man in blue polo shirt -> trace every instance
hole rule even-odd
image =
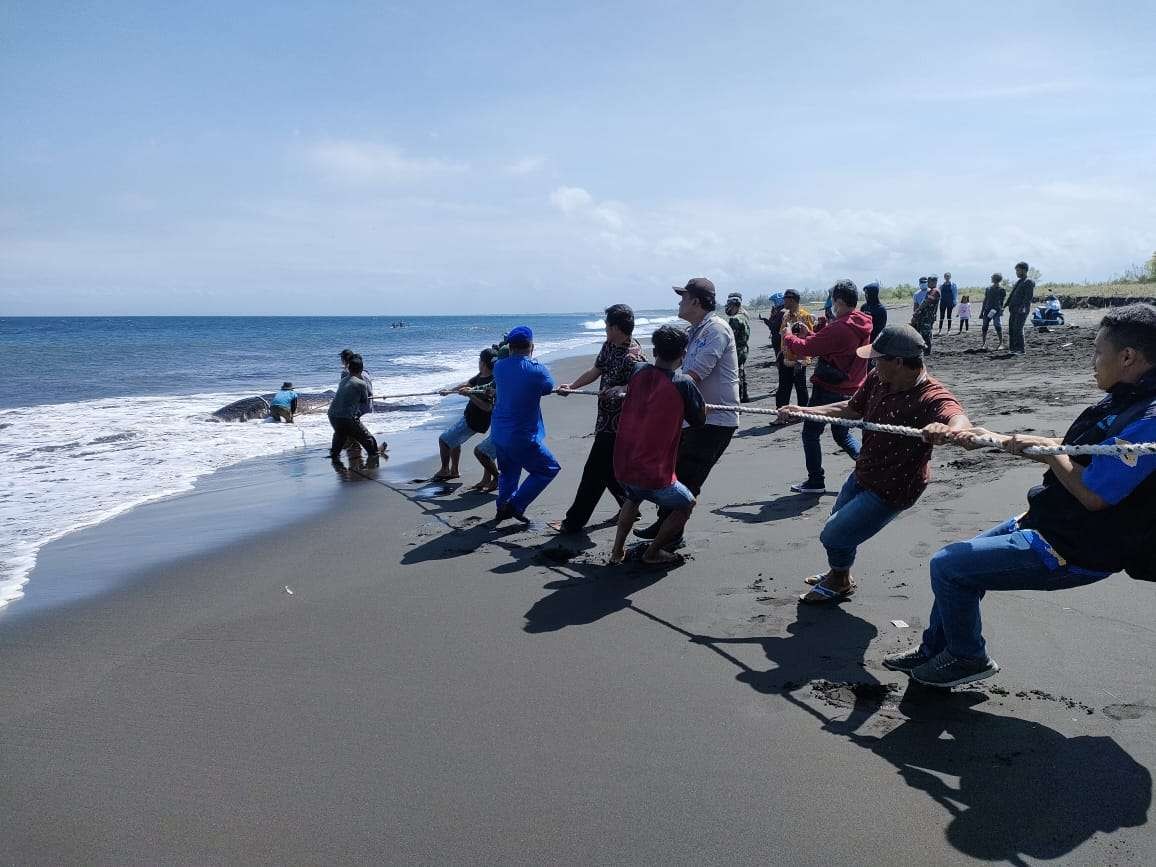
[[[980,601],[987,591],[1060,590],[1091,584],[1123,570],[1133,577],[1156,581],[1156,555],[1150,541],[1156,533],[1156,455],[1142,455],[1127,461],[1116,455],[1074,456],[1063,455],[1024,455],[1049,466],[1040,484],[1028,491],[1028,511],[968,541],[950,544],[934,555],[929,566],[935,601],[920,646],[884,659],[883,665],[930,686],[952,687],[988,678],[1000,668],[988,655],[981,628]],[[970,449],[989,446],[980,439],[994,436],[1004,450],[1018,455],[1031,446],[1080,445],[1156,442],[1156,305],[1134,304],[1105,314],[1095,340],[1094,371],[1097,384],[1108,396],[1079,415],[1062,440],[1019,434],[1009,436],[975,428],[948,435],[948,439]]]
[[[540,407],[541,398],[554,390],[555,383],[548,369],[532,358],[533,346],[533,332],[528,326],[518,326],[507,335],[510,355],[495,362],[493,373],[497,395],[491,420],[490,437],[496,450],[499,475],[496,523],[512,517],[524,521],[525,510],[559,472],[560,466],[545,445],[545,429]],[[527,478],[519,484],[523,470],[527,472]]]

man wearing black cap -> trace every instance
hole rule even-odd
[[[945,442],[948,432],[967,430],[971,424],[958,401],[948,389],[928,375],[923,364],[923,337],[909,325],[887,326],[872,344],[856,349],[857,357],[875,359],[876,367],[848,401],[809,408],[810,412],[833,418],[862,419],[872,422],[922,428],[923,439],[866,430],[854,469],[844,483],[819,539],[827,551],[829,570],[804,580],[812,588],[799,599],[806,604],[840,602],[853,594],[857,586],[851,572],[858,546],[871,538],[918,499],[929,482],[932,444]],[[795,419],[784,413],[779,420],[787,424]]]
[[[1015,265],[1017,280],[1008,296],[1005,307],[1009,310],[1008,337],[1009,348],[1012,353],[1021,354],[1025,353],[1024,329],[1034,295],[1035,285],[1034,281],[1028,278],[1029,265],[1022,261]]]
[[[277,422],[283,421],[291,423],[297,410],[298,400],[298,395],[291,382],[285,381],[281,388],[273,397],[270,402],[271,417]]]
[[[700,277],[688,281],[684,287],[672,287],[679,296],[678,316],[690,324],[686,354],[681,370],[697,384],[705,403],[734,406],[739,403],[739,367],[734,335],[729,325],[716,312],[716,295],[713,281]],[[738,413],[732,410],[709,410],[703,427],[684,427],[680,441],[676,473],[677,479],[697,497],[710,472],[727,448],[738,426]],[[656,537],[669,510],[660,509],[657,522],[634,532],[639,538],[652,539]]]
[[[510,355],[497,361],[493,367],[496,398],[491,419],[490,437],[496,450],[499,475],[496,523],[512,517],[524,521],[524,511],[559,472],[560,466],[545,444],[545,429],[540,408],[540,399],[554,390],[555,384],[549,370],[531,357],[533,352],[533,332],[528,326],[517,326],[507,336]],[[523,470],[528,477],[519,484]]]

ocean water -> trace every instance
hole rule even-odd
[[[334,389],[340,373],[339,351],[347,346],[363,355],[378,396],[425,391],[460,382],[477,371],[477,353],[519,323],[534,328],[538,356],[575,350],[601,342],[603,323],[596,314],[553,316],[409,317],[404,327],[391,327],[394,319],[379,317],[218,317],[0,318],[0,537],[0,606],[20,597],[39,550],[45,543],[153,500],[190,490],[198,478],[231,464],[295,448],[327,446],[331,431],[324,413],[300,416],[295,426],[261,421],[226,423],[211,420],[210,413],[238,399],[277,390],[283,380],[291,380],[300,392]],[[430,396],[404,400],[404,408],[367,417],[369,430],[388,440],[392,432],[437,424],[461,409],[463,398]],[[648,326],[674,320],[668,313],[637,314],[640,337]]]

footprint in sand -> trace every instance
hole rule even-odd
[[[1115,720],[1126,720],[1139,719],[1156,713],[1156,707],[1139,704],[1114,704],[1102,708],[1103,714]]]

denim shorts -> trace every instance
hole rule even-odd
[[[673,484],[664,488],[651,490],[643,489],[628,485],[622,485],[623,491],[626,498],[636,503],[646,500],[654,503],[660,507],[673,511],[688,510],[695,504],[695,498],[689,489],[680,482],[676,480]]]
[[[453,449],[460,447],[477,433],[468,424],[463,415],[453,426],[441,434],[439,438],[448,448]]]
[[[480,452],[490,459],[496,461],[497,457],[497,452],[491,437],[487,435],[475,448],[475,451]]]

